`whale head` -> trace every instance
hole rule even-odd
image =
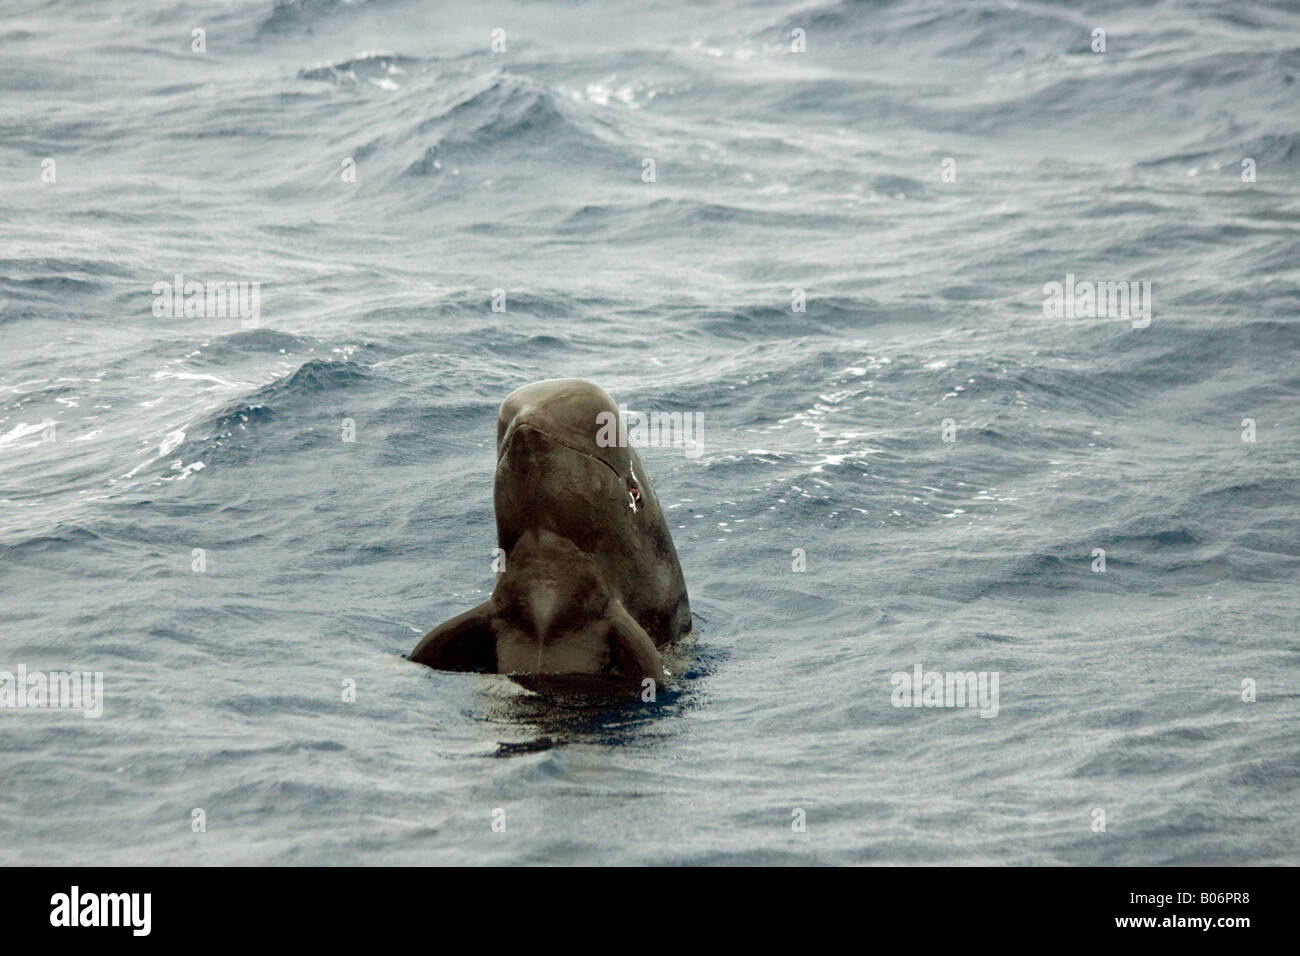
[[[607,549],[615,542],[634,550],[659,511],[653,491],[637,472],[639,461],[627,441],[619,442],[618,407],[603,389],[581,379],[538,382],[515,391],[503,402],[498,418],[498,459],[494,489],[499,545],[508,553],[520,536],[529,530],[548,531],[568,539],[588,554]]]
[[[498,417],[494,498],[499,546],[506,556],[490,600],[430,632],[411,655],[413,660],[447,669],[546,674],[573,673],[663,677],[657,648],[690,629],[690,612],[682,572],[660,505],[635,448],[628,445],[616,404],[604,390],[586,380],[568,379],[539,382],[516,390],[502,404]]]

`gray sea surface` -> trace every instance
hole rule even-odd
[[[1300,9],[1293,3],[798,2],[131,2],[7,0],[0,9],[0,670],[103,672],[103,714],[0,707],[0,862],[8,864],[1297,864],[1300,833],[1300,498],[1296,470],[1300,384]],[[702,448],[642,447],[690,586],[696,633],[655,702],[533,691],[506,677],[434,672],[403,659],[427,629],[485,599],[493,586],[495,409],[519,384],[566,375],[593,379],[630,409],[699,415]],[[930,671],[999,675],[997,708],[899,707],[896,675]],[[1147,313],[1051,315],[1052,283],[1133,283]],[[246,283],[248,313],[187,316],[162,300],[179,273],[183,282]]]

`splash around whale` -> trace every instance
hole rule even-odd
[[[506,559],[490,599],[432,629],[409,654],[410,660],[439,669],[510,674],[577,674],[664,680],[661,649],[690,631],[691,615],[683,573],[658,500],[636,449],[626,442],[599,442],[600,429],[621,412],[607,393],[586,380],[568,379],[537,382],[514,391],[502,404],[498,418],[494,498],[499,547]]]

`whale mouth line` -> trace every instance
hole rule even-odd
[[[601,464],[610,470],[620,481],[624,477],[611,465],[600,457],[568,443],[558,438],[549,432],[529,422],[520,422],[512,427],[506,437],[505,445],[508,447],[516,432],[522,428],[529,428],[548,438],[555,443]],[[504,452],[498,456],[498,464],[503,456]]]

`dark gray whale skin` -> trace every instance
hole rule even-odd
[[[656,495],[637,452],[631,445],[600,447],[598,414],[620,415],[611,397],[596,385],[579,379],[541,381],[518,389],[505,399],[499,413],[494,497],[499,547],[505,552],[505,564],[490,599],[429,631],[408,658],[437,669],[515,674],[580,674],[664,680],[659,649],[691,630],[689,602],[681,567]]]

